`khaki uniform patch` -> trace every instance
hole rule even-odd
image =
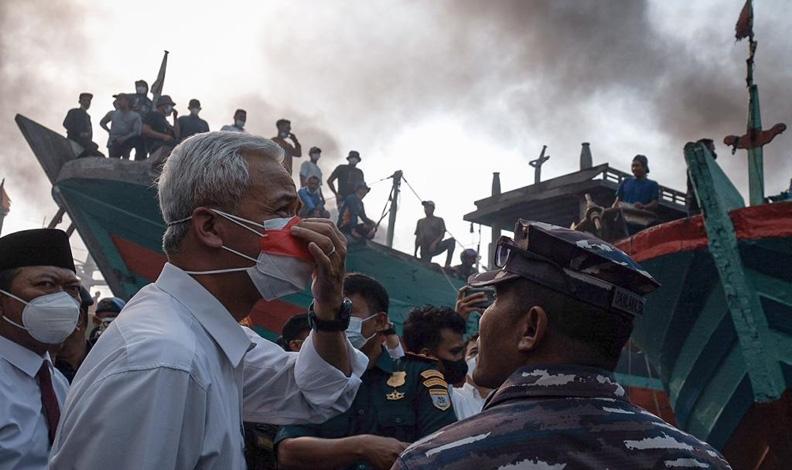
[[[444,380],[444,376],[440,371],[431,369],[429,370],[422,371],[420,375],[425,379],[428,379],[432,377],[436,377]]]
[[[448,387],[448,385],[446,381],[440,378],[434,377],[429,379],[428,379],[423,382],[423,385],[429,388],[436,386],[445,388],[446,390]]]
[[[396,400],[400,400],[404,398],[405,397],[405,393],[399,392],[395,390],[391,393],[386,394],[386,399],[391,401]]]
[[[392,373],[392,374],[389,378],[386,383],[388,386],[396,388],[401,386],[406,383],[406,371],[397,371]]]

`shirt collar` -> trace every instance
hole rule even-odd
[[[603,369],[572,365],[548,365],[546,366],[529,366],[518,369],[490,396],[485,405],[485,409],[489,408],[510,400],[553,397],[604,398],[628,401],[625,391],[616,381],[612,373]]]
[[[230,312],[221,304],[219,300],[194,279],[179,268],[167,262],[156,282],[157,287],[169,294],[187,308],[205,330],[221,348],[233,367],[237,367],[248,350],[254,346],[241,327],[234,319]]]
[[[0,356],[29,376],[34,378],[41,367],[43,361],[51,362],[48,352],[42,356],[21,345],[20,345],[0,335]]]

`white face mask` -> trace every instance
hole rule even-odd
[[[305,290],[311,282],[315,266],[312,258],[305,245],[298,241],[294,243],[290,228],[301,220],[297,217],[269,219],[261,224],[212,208],[213,212],[262,237],[261,250],[257,259],[223,245],[223,249],[255,263],[248,267],[233,268],[205,271],[184,271],[188,274],[196,275],[216,274],[245,271],[263,298],[268,301]],[[264,229],[263,235],[242,222]],[[190,219],[190,217],[170,223],[180,223]]]
[[[473,356],[466,361],[468,368],[468,370],[467,375],[472,378],[473,377],[473,373],[476,368],[477,364],[477,356]]]
[[[363,348],[368,342],[368,341],[377,336],[376,332],[368,337],[363,337],[362,330],[363,323],[377,316],[377,313],[363,319],[354,316],[350,317],[350,322],[346,332],[347,337],[352,345],[359,350]]]
[[[198,116],[200,109],[198,108],[190,108],[189,110],[192,115],[194,116]]]
[[[166,115],[170,115],[173,110],[173,107],[170,105],[168,105],[164,107],[165,116]]]
[[[240,120],[235,120],[235,126],[241,129],[243,129],[245,125],[246,121]]]
[[[49,344],[58,344],[62,342],[75,330],[79,316],[79,304],[75,299],[65,292],[58,292],[37,297],[28,302],[4,290],[0,290],[3,293],[25,305],[22,314],[22,326],[2,315],[5,321],[19,328],[26,330],[33,338],[42,343]]]

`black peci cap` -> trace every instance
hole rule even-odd
[[[55,266],[76,272],[68,237],[64,231],[56,229],[33,229],[12,233],[0,238],[0,271],[30,266]]]

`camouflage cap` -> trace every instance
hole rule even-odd
[[[624,252],[590,234],[543,223],[521,219],[516,223],[514,241],[503,236],[496,249],[495,263],[500,269],[472,276],[469,280],[470,286],[479,287],[494,285],[518,278],[524,278],[583,301],[606,308],[613,307],[631,314],[640,314],[643,308],[644,296],[659,287],[659,283]]]

